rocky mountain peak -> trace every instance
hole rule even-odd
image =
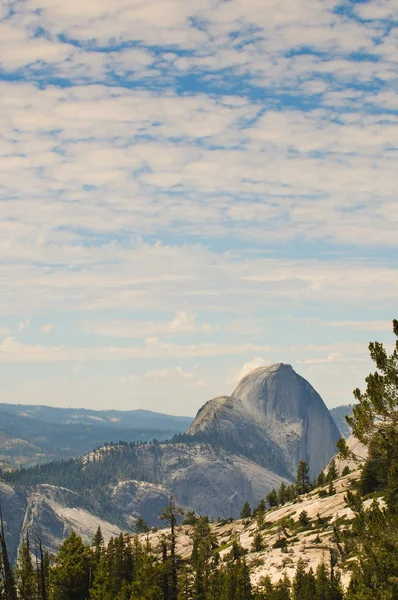
[[[221,445],[237,449],[244,454],[282,475],[293,477],[299,460],[304,459],[309,463],[312,476],[316,476],[335,453],[335,444],[340,435],[338,429],[321,397],[307,381],[295,372],[291,365],[279,363],[266,367],[259,367],[244,376],[230,396],[224,396],[212,399],[203,406],[198,413],[188,432],[192,435],[200,434]]]

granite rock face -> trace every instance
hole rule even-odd
[[[119,534],[121,530],[133,532],[136,521],[141,515],[149,526],[163,526],[158,518],[172,494],[181,507],[212,517],[237,517],[246,499],[253,507],[273,488],[278,488],[283,481],[294,480],[298,462],[303,458],[309,463],[311,476],[316,476],[336,453],[335,443],[341,435],[321,398],[310,384],[296,373],[290,365],[278,364],[270,367],[256,369],[243,378],[232,394],[211,400],[202,407],[186,435],[168,443],[143,444],[130,448],[126,445],[98,449],[85,456],[79,464],[91,483],[101,461],[113,460],[108,483],[102,479],[92,489],[93,503],[89,512],[81,488],[71,490],[48,484],[43,466],[43,476],[36,486],[17,489],[0,481],[0,498],[6,522],[11,556],[15,559],[19,541],[28,529],[39,532],[47,550],[54,552],[73,528],[88,543],[93,537],[97,527],[101,526],[105,539]],[[112,475],[115,468],[119,474],[119,482]],[[67,470],[71,464],[66,463],[59,468]],[[61,471],[61,481],[67,472]]]
[[[219,397],[209,401],[200,409],[188,432],[194,435],[200,434],[225,445],[233,445],[242,454],[284,476],[294,477],[298,463],[302,458],[309,464],[311,476],[316,476],[324,467],[336,452],[336,443],[340,436],[338,429],[322,399],[309,383],[295,372],[290,365],[277,364],[269,367],[259,367],[244,377],[230,396]]]

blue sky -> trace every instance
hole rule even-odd
[[[392,0],[363,2],[324,0],[115,0],[111,4],[103,0],[27,0],[2,3],[0,14],[0,401],[100,408],[144,408],[191,415],[210,397],[232,391],[240,376],[258,365],[288,362],[315,386],[329,406],[351,402],[353,388],[361,384],[371,368],[366,346],[369,340],[392,341],[391,320],[397,316],[398,280],[398,179],[397,156],[398,124],[398,4]]]

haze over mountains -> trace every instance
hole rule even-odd
[[[256,503],[274,487],[279,487],[282,481],[293,480],[299,459],[307,459],[313,476],[322,469],[334,454],[339,431],[321,398],[307,381],[298,375],[289,365],[278,364],[257,369],[244,377],[232,395],[211,400],[204,405],[185,434],[179,434],[167,442],[137,443],[122,443],[97,449],[81,458],[41,465],[25,470],[2,474],[5,480],[0,489],[0,498],[7,519],[13,522],[12,533],[18,537],[29,527],[39,530],[48,548],[55,549],[72,528],[88,539],[99,525],[111,535],[117,528],[132,531],[138,517],[143,516],[149,525],[159,525],[158,515],[171,493],[182,507],[210,516],[237,517],[244,502]],[[104,430],[115,426],[108,413],[104,417],[106,423],[98,426]],[[52,412],[40,409],[38,413],[50,420]],[[89,412],[80,417],[83,421],[91,416]]]
[[[137,440],[146,441],[154,439],[161,440],[168,439],[176,433],[185,431],[192,421],[191,417],[180,417],[143,410],[121,411],[112,410],[106,411],[98,411],[83,409],[57,408],[42,406],[0,404],[0,462],[3,466],[29,466],[35,464],[79,456],[107,442],[123,440],[128,442]]]

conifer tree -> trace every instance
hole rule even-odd
[[[206,591],[209,585],[210,574],[212,565],[212,557],[213,551],[217,546],[217,541],[215,536],[211,530],[209,521],[207,517],[199,517],[192,533],[192,546],[191,563],[194,575],[193,592],[193,596],[195,600],[205,600],[206,596]]]
[[[301,460],[298,465],[297,469],[296,482],[295,486],[296,490],[299,495],[305,494],[309,492],[311,488],[309,476],[309,468],[305,460]]]
[[[16,570],[18,592],[20,600],[36,600],[38,594],[37,583],[37,579],[32,560],[29,535],[28,531],[20,546]]]
[[[276,584],[272,593],[272,600],[291,600],[291,596],[290,592],[291,584],[289,579],[285,573],[283,578]]]
[[[243,519],[250,518],[252,514],[251,508],[249,503],[247,500],[244,504],[240,513],[240,518]]]
[[[72,532],[68,538],[64,541],[60,547],[56,557],[54,566],[51,571],[50,581],[53,600],[85,600],[89,597],[90,557],[90,549],[84,545],[81,537]]]
[[[182,517],[183,511],[178,507],[176,505],[174,498],[170,496],[168,505],[161,514],[159,518],[167,523],[170,527],[170,561],[169,559],[170,567],[170,579],[168,596],[167,600],[177,600],[178,590],[177,563],[175,550],[176,548],[176,529],[179,517]]]
[[[257,530],[254,535],[252,546],[251,550],[254,552],[259,552],[263,550],[264,546],[262,536],[259,530]]]
[[[275,489],[272,489],[271,492],[268,493],[265,498],[268,503],[270,507],[274,507],[278,506],[278,495]]]
[[[90,600],[113,600],[115,596],[113,592],[113,585],[108,567],[107,558],[105,552],[102,552],[97,563],[93,584],[90,590]]]
[[[8,555],[8,551],[7,546],[5,535],[5,531],[1,506],[0,507],[0,545],[2,561],[3,574],[3,578],[4,596],[5,600],[17,600],[17,594],[14,576],[10,563]]]
[[[287,501],[288,500],[287,495],[287,491],[286,484],[283,482],[282,482],[278,492],[278,502],[280,505],[284,505]]]
[[[346,418],[355,437],[368,448],[368,456],[361,476],[362,492],[383,490],[387,502],[387,509],[382,509],[375,501],[369,510],[364,509],[361,498],[349,491],[345,499],[356,515],[353,524],[350,539],[351,551],[357,558],[347,596],[347,600],[387,600],[398,597],[398,320],[393,320],[393,331],[396,337],[395,348],[390,356],[382,344],[376,341],[369,345],[370,355],[376,366],[376,371],[366,378],[366,389],[363,393],[358,389],[354,390],[354,395],[358,402],[354,407],[352,417]],[[353,456],[342,438],[337,444],[343,457]]]
[[[330,462],[327,473],[326,479],[328,482],[332,482],[336,480],[338,476],[338,474],[335,457]]]

